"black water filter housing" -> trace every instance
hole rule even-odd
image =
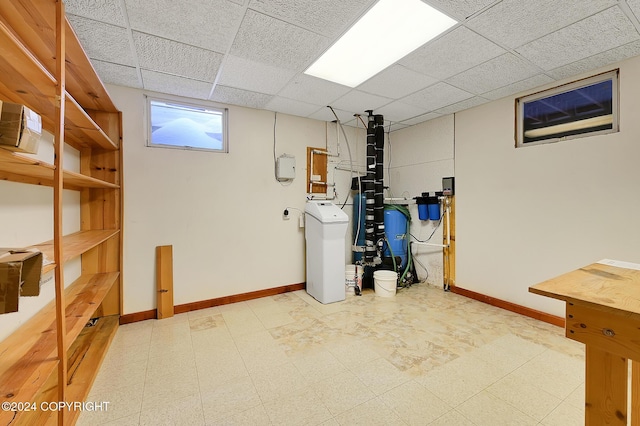
[[[383,116],[374,114],[369,110],[367,130],[367,147],[366,176],[360,181],[363,187],[366,200],[365,229],[365,253],[364,257],[365,263],[372,264],[378,255],[380,247],[378,244],[384,239],[384,186],[383,182],[384,138],[384,120]]]

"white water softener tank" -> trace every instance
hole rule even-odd
[[[345,268],[345,239],[349,220],[347,215],[338,207],[329,201],[310,201],[306,203],[305,212],[306,266],[306,292],[320,302],[326,304],[345,300],[345,288],[344,284]]]

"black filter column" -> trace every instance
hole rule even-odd
[[[376,243],[384,239],[385,235],[384,218],[384,172],[383,168],[384,160],[384,119],[382,115],[374,115],[375,127],[375,144],[376,160],[375,175],[374,190],[375,194],[374,215],[375,239]]]
[[[366,165],[366,176],[360,181],[363,185],[366,202],[365,217],[365,248],[364,257],[365,263],[371,264],[376,256],[375,237],[375,189],[376,165],[376,143],[375,122],[372,118],[371,110],[369,113],[369,119],[367,129],[366,152],[367,150]]]

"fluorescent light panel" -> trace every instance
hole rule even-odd
[[[304,72],[307,74],[351,87],[358,85],[456,24],[456,21],[419,0],[381,0],[373,7],[345,33],[342,37]]]

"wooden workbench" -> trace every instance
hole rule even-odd
[[[631,425],[640,426],[640,265],[608,260],[603,260],[530,287],[529,292],[566,301],[566,313],[565,332],[567,337],[585,344],[586,366],[585,425],[590,426],[613,425],[627,425],[627,416],[631,414]],[[629,377],[628,359],[632,364],[631,387],[631,407],[628,411],[627,393]]]

